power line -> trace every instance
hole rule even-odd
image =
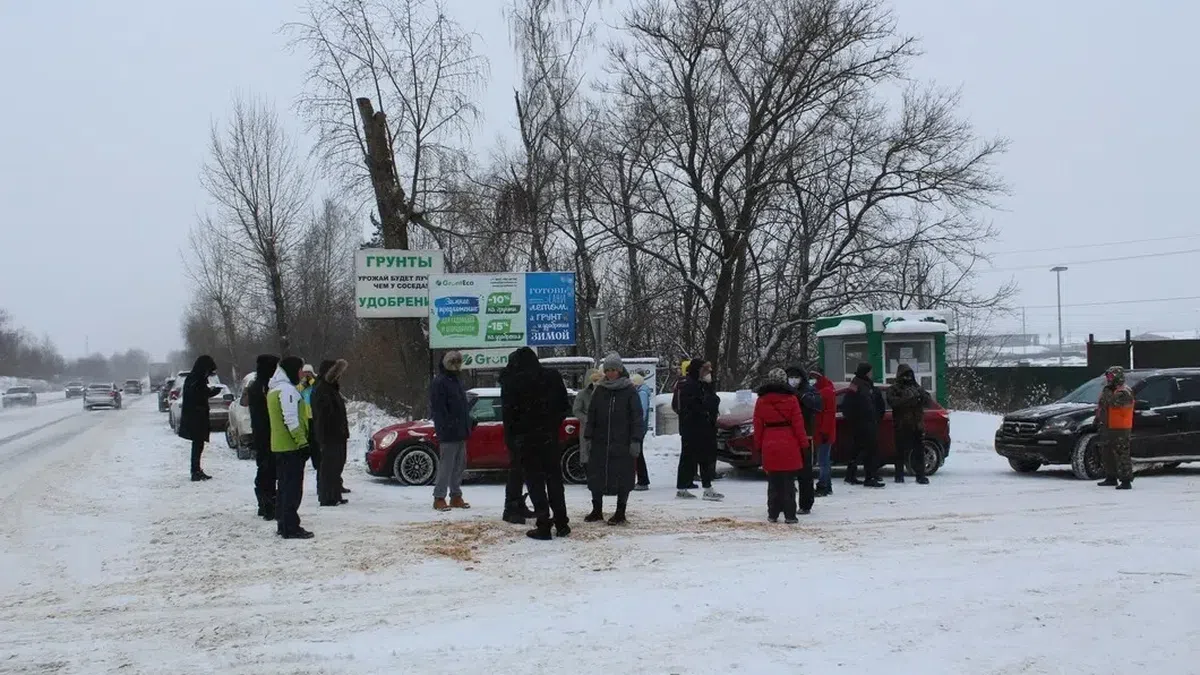
[[[1200,300],[1200,296],[1181,296],[1179,297],[1153,298],[1121,300],[1063,304],[1062,308],[1077,307],[1085,307],[1118,305],[1137,304],[1155,302],[1167,302]],[[1023,309],[1056,309],[1057,305],[1052,304],[1050,305],[1023,305]]]
[[[1018,250],[1012,250],[993,252],[989,255],[1005,255],[1029,253],[1050,252],[1064,250],[1099,248],[1114,246],[1194,239],[1200,238],[1200,233],[1195,234],[1179,235],[1155,238],[1147,238],[1131,240],[1084,244],[1063,245],[1051,248],[1038,248]]]
[[[1135,254],[1118,257],[1086,260],[1069,261],[1058,264],[1068,266],[1077,266],[1091,264],[1117,262],[1123,262],[1140,259],[1157,258],[1200,253],[1200,248],[1175,251],[1170,251],[1142,254]],[[1048,269],[1047,263],[1040,264],[980,270],[981,273],[1015,271],[1038,269]]]

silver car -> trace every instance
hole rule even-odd
[[[14,386],[5,391],[2,397],[2,407],[7,408],[17,406],[37,406],[37,395],[29,386]]]
[[[122,409],[122,393],[115,383],[94,383],[88,385],[83,395],[83,409],[92,410],[99,407]]]
[[[235,398],[228,386],[222,384],[218,381],[210,380],[208,386],[219,391],[209,398],[209,425],[211,431],[224,432],[229,424],[229,409]],[[169,404],[169,424],[172,430],[178,432],[180,422],[182,414],[182,392],[183,380],[179,379],[172,390],[172,394]]]

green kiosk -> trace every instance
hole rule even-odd
[[[950,328],[950,312],[934,310],[898,310],[894,311],[878,311],[819,318],[815,322],[820,361],[827,376],[834,381],[850,381],[859,363],[867,362],[873,366],[873,379],[877,382],[893,383],[899,364],[906,363],[912,367],[918,380],[942,406],[947,404],[946,379],[946,338]]]

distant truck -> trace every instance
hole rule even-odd
[[[149,378],[152,392],[158,392],[163,386],[166,379],[172,375],[170,366],[166,363],[151,363],[149,366]]]

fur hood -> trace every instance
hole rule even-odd
[[[327,360],[321,363],[318,372],[318,377],[323,380],[331,384],[336,384],[348,366],[348,362],[344,359],[338,359],[336,360]]]

